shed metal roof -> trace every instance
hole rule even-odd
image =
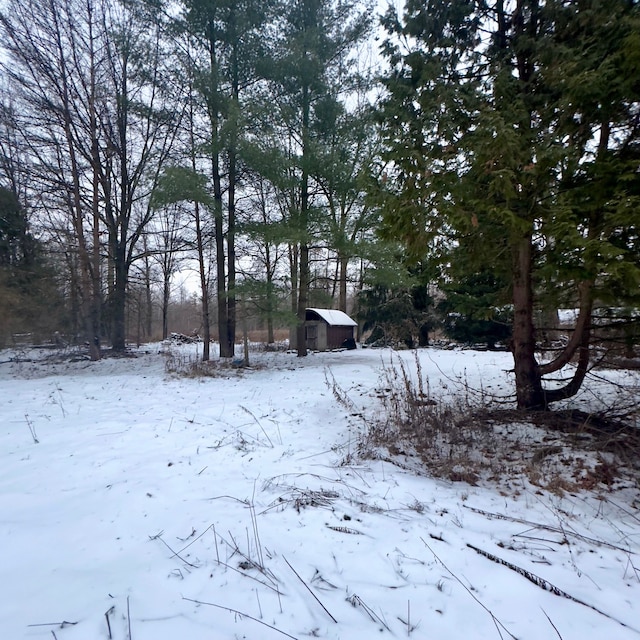
[[[344,312],[337,310],[317,308],[309,308],[305,311],[314,313],[331,326],[357,326],[357,322],[352,319]]]

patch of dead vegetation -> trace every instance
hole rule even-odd
[[[585,491],[604,493],[629,488],[640,490],[640,431],[635,422],[613,415],[590,413],[576,410],[566,411],[526,412],[493,407],[489,398],[484,402],[471,394],[460,394],[448,402],[433,396],[422,376],[417,358],[417,378],[412,378],[403,363],[385,368],[381,386],[373,393],[381,405],[373,419],[364,419],[365,425],[359,444],[359,455],[365,458],[384,458],[406,468],[419,466],[434,476],[473,485],[490,483],[507,494],[518,494],[525,486],[558,494]],[[345,400],[346,395],[334,382],[328,381],[336,399],[354,414]]]
[[[245,364],[244,360],[236,358],[230,359],[223,359],[217,358],[205,361],[196,356],[188,355],[169,351],[163,353],[166,357],[165,364],[165,372],[169,374],[184,378],[227,378],[233,375],[240,375],[249,370],[261,369],[265,365],[252,363],[249,365]]]

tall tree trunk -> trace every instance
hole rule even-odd
[[[168,312],[170,301],[170,274],[166,271],[163,278],[163,287],[162,310],[162,339],[166,340],[168,336]]]
[[[204,244],[201,224],[199,203],[195,201],[195,212],[196,234],[197,248],[199,267],[200,283],[202,295],[201,299],[202,309],[203,341],[203,361],[208,361],[210,358],[210,343],[211,339],[210,330],[210,318],[209,301],[208,282],[204,251]]]
[[[220,103],[221,99],[218,78],[218,65],[216,39],[216,27],[212,18],[208,24],[208,37],[210,72],[210,83],[208,99],[208,109],[211,131],[211,168],[213,185],[214,207],[214,219],[216,258],[216,285],[218,308],[217,316],[220,351],[220,357],[232,357],[234,353],[229,353],[227,338],[228,334],[228,307],[226,277],[222,185],[220,165]]]
[[[220,350],[220,357],[232,357],[233,353],[229,353],[227,338],[228,334],[228,315],[227,310],[228,306],[226,284],[225,251],[222,205],[222,190],[218,155],[212,158],[214,190],[214,220],[216,255],[216,285],[218,309],[217,317],[218,323],[218,331]]]
[[[126,312],[128,273],[126,261],[125,247],[118,241],[114,248],[114,270],[115,280],[112,294],[111,307],[112,325],[111,330],[113,350],[123,352],[126,348]]]
[[[240,79],[239,40],[237,30],[236,4],[232,3],[229,19],[229,38],[231,42],[231,99],[229,123],[230,127],[230,137],[228,149],[228,203],[227,210],[228,214],[227,227],[227,287],[226,294],[227,304],[226,309],[227,313],[226,348],[225,352],[229,357],[233,357],[235,353],[236,323],[236,258],[235,247],[236,225],[236,201],[238,132],[240,113]],[[243,305],[243,314],[245,309]]]
[[[152,275],[148,249],[147,236],[146,233],[143,237],[144,257],[144,288],[145,292],[144,327],[144,333],[146,338],[149,339],[152,333],[153,310],[152,289]]]
[[[267,344],[274,344],[274,324],[275,298],[273,288],[273,268],[271,258],[271,252],[269,242],[265,242],[265,256],[266,278],[267,289],[266,294],[266,301],[267,307],[266,311],[267,331]]]
[[[347,313],[347,274],[349,258],[343,254],[339,254],[338,258],[339,266],[339,310]]]
[[[299,263],[299,256],[300,252],[299,247],[296,243],[290,243],[288,246],[291,287],[291,312],[297,319],[298,307],[298,285],[299,281],[298,277],[299,271],[298,267]],[[290,327],[289,333],[290,335],[290,349],[297,349],[297,340],[298,330],[297,323]]]
[[[111,336],[112,350],[122,352],[126,350],[126,311],[128,276],[129,266],[127,262],[126,242],[128,237],[128,221],[131,213],[129,165],[128,142],[129,107],[128,101],[129,97],[128,84],[129,78],[127,49],[123,49],[120,61],[122,65],[121,72],[119,79],[121,83],[116,102],[116,110],[117,142],[120,186],[119,201],[115,211],[115,218],[113,219],[115,240],[112,255],[115,278],[111,308],[112,318]]]
[[[306,333],[306,310],[309,304],[310,273],[308,235],[309,231],[309,155],[311,151],[309,142],[310,110],[310,90],[305,81],[302,88],[302,172],[299,223],[299,230],[302,238],[299,255],[299,269],[297,319],[297,357],[303,357],[307,356]]]
[[[93,338],[96,343],[93,348],[99,356],[100,347],[102,304],[100,219],[100,154],[98,129],[99,125],[96,106],[97,94],[96,62],[95,58],[93,24],[93,5],[88,1],[87,6],[90,49],[90,78],[89,101],[89,122],[91,137],[92,191],[93,242],[91,279],[92,283],[91,314],[92,320]]]
[[[311,279],[309,268],[309,242],[307,238],[309,230],[309,154],[311,150],[309,143],[309,120],[311,107],[309,93],[309,87],[305,84],[302,89],[302,182],[300,196],[300,230],[303,239],[300,245],[300,258],[299,262],[300,272],[300,278],[298,282],[298,327],[297,331],[298,351],[298,358],[307,356],[307,344],[305,323],[307,316],[307,308],[309,304],[309,287]]]
[[[533,319],[532,256],[533,249],[531,233],[529,232],[512,241],[513,296],[514,314],[512,344],[516,385],[517,406],[520,410],[545,409],[546,406],[538,364],[535,358],[535,333]]]
[[[56,53],[61,72],[62,105],[63,109],[64,130],[71,169],[72,190],[71,201],[72,218],[79,254],[81,293],[84,321],[89,353],[91,360],[100,360],[100,347],[96,327],[100,323],[93,304],[94,294],[92,287],[92,263],[84,229],[84,210],[82,196],[81,177],[77,151],[77,141],[75,135],[75,127],[72,117],[72,101],[67,78],[68,68],[64,57],[65,51],[58,22],[55,20]]]
[[[64,255],[69,279],[69,294],[71,322],[71,327],[73,336],[72,343],[81,330],[81,313],[79,296],[81,295],[78,268],[77,255],[71,249],[73,242],[69,239]]]
[[[305,320],[306,322],[306,310],[309,305],[309,284],[310,280],[309,267],[309,248],[305,241],[300,247],[299,272],[299,292],[297,310],[298,323],[297,326],[297,353],[298,357],[305,357],[307,354]]]
[[[236,264],[235,245],[236,223],[236,210],[235,197],[237,174],[237,157],[234,143],[229,150],[229,170],[227,248],[227,260],[228,264],[226,297],[227,301],[227,329],[224,337],[226,342],[225,354],[229,357],[233,357],[235,352],[236,324]],[[220,339],[222,345],[222,335]]]

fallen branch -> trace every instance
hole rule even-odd
[[[278,594],[281,594],[278,588],[266,582],[265,582],[246,572],[236,568],[222,561],[217,561],[219,565],[225,568],[233,571],[239,574],[244,577],[252,580],[256,582]]]
[[[201,605],[211,606],[249,619],[273,630],[293,640],[298,640],[295,637],[250,615],[229,607],[188,598],[183,596],[183,600],[195,603]]]
[[[27,625],[28,628],[42,627],[49,626],[56,626],[62,629],[68,626],[74,626],[78,624],[78,622],[62,621],[63,622],[47,623],[39,623]]]
[[[222,542],[228,546],[232,550],[234,554],[236,553],[244,559],[245,563],[241,563],[240,566],[245,569],[249,568],[253,568],[259,571],[268,580],[274,585],[273,590],[277,590],[274,588],[278,581],[275,575],[268,569],[262,565],[256,562],[249,556],[240,550],[239,546],[229,530],[229,536],[234,544],[231,544],[219,534],[217,534]]]
[[[542,589],[551,593],[582,605],[615,622],[628,629],[640,634],[640,631],[621,621],[592,605],[583,601],[560,589],[551,583],[531,572],[477,547],[471,544],[467,543],[467,547],[471,548],[479,554],[496,563],[504,566],[521,575],[534,584]]]
[[[430,550],[434,557],[442,566],[469,594],[491,617],[496,627],[501,638],[502,638],[501,628],[514,640],[518,640],[504,625],[501,621],[499,621],[493,612],[477,598],[469,588],[462,582],[458,576],[451,571],[423,538],[421,538],[425,546]]]
[[[332,620],[333,622],[337,624],[337,621],[323,604],[313,592],[307,584],[301,577],[284,556],[283,558],[289,567],[315,599],[320,605],[327,614]]]
[[[200,536],[184,547],[181,551],[177,552],[168,545],[162,538],[162,532],[153,536],[149,536],[149,540],[159,540],[173,553],[172,557],[176,557],[189,566],[193,568],[199,568],[199,566],[191,563],[181,557],[181,553],[204,535],[209,529],[213,530],[217,548],[217,536],[214,525],[210,525]],[[279,590],[270,584],[261,580],[222,561],[218,557],[216,563],[245,577],[253,580],[279,594]],[[252,562],[252,565],[261,570],[261,573],[275,584],[275,580],[261,567]],[[235,546],[230,545],[221,535],[220,539],[232,549],[241,555],[246,558],[246,556]]]
[[[179,557],[179,554],[181,554],[188,548],[196,542],[201,538],[211,529],[213,529],[213,525],[209,525],[200,535],[196,537],[189,543],[181,549],[180,550],[180,551],[175,555]],[[195,529],[193,529],[192,535],[196,534],[195,533]],[[182,541],[186,541],[186,539],[184,540],[180,540]]]

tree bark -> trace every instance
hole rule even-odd
[[[299,279],[298,284],[299,290],[297,312],[297,357],[307,357],[306,332],[305,324],[306,320],[306,312],[309,302],[309,293],[310,279],[308,235],[309,183],[309,172],[308,168],[310,148],[309,142],[310,104],[309,88],[305,81],[302,90],[302,172],[299,223],[299,230],[303,239],[300,244],[299,261]]]
[[[540,371],[535,356],[535,333],[533,321],[532,255],[533,254],[531,231],[519,237],[515,238],[512,244],[513,300],[514,310],[512,347],[516,385],[517,408],[525,410],[539,410],[547,407],[542,386]]]
[[[339,309],[345,313],[347,312],[347,275],[348,271],[349,257],[339,253],[338,259],[339,263]]]
[[[166,340],[168,336],[168,312],[170,300],[170,274],[165,272],[163,278],[163,287],[162,310],[162,339]]]
[[[297,353],[298,357],[305,357],[307,354],[305,320],[306,322],[306,310],[308,306],[309,298],[309,246],[304,242],[300,247],[299,258],[299,291],[297,311],[298,322],[297,327]]]
[[[114,274],[115,278],[112,294],[110,311],[112,324],[111,327],[111,333],[112,349],[115,351],[125,351],[126,347],[126,313],[128,270],[126,261],[125,249],[121,242],[116,242],[113,251]]]
[[[210,73],[210,84],[207,102],[211,131],[211,166],[213,186],[214,206],[214,219],[216,258],[216,285],[218,308],[217,318],[220,353],[220,357],[232,357],[233,353],[229,351],[228,342],[228,308],[226,274],[222,186],[222,180],[220,166],[220,106],[221,97],[219,93],[216,27],[213,18],[208,23],[208,38]]]
[[[236,325],[236,257],[235,248],[236,226],[236,190],[238,175],[238,168],[237,155],[240,100],[240,81],[239,38],[237,31],[236,5],[232,3],[229,19],[229,36],[231,43],[231,78],[230,139],[228,149],[228,202],[227,211],[228,215],[227,224],[227,277],[226,300],[227,325],[225,337],[227,357],[234,357],[235,353]],[[243,314],[245,309],[243,304]]]
[[[210,358],[210,343],[211,339],[210,332],[210,321],[209,300],[208,283],[204,251],[204,244],[200,216],[200,210],[199,203],[195,201],[195,211],[196,237],[200,279],[201,293],[202,316],[203,334],[203,361],[208,361]]]

